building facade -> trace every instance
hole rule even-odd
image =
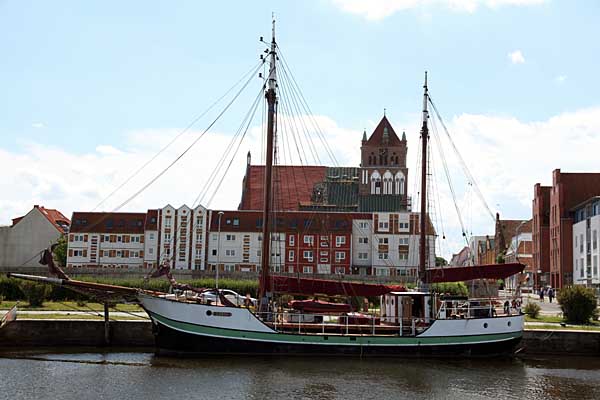
[[[86,267],[128,269],[153,268],[166,261],[173,269],[205,270],[205,254],[206,232],[205,225],[207,210],[201,206],[192,209],[185,205],[177,209],[170,205],[159,209],[149,210],[145,213],[100,213],[77,212],[73,213],[73,226],[70,232],[67,260],[67,268]]]
[[[144,267],[145,251],[145,229],[146,213],[115,213],[93,212],[74,212],[72,218],[72,224],[68,240],[67,268],[95,267],[107,269],[138,269]]]
[[[573,247],[573,283],[597,288],[600,287],[599,264],[600,251],[598,243],[600,232],[600,197],[595,196],[576,206],[572,209],[573,221],[573,233],[572,237]]]
[[[398,212],[411,210],[411,198],[407,195],[408,181],[408,169],[406,164],[407,150],[407,142],[405,133],[398,137],[386,116],[384,116],[368,138],[365,130],[361,143],[361,162],[359,167],[302,166],[278,165],[273,167],[274,202],[275,208],[282,211],[367,212]],[[262,210],[264,186],[264,165],[251,165],[251,157],[248,153],[246,171],[242,185],[242,197],[238,209],[251,211]]]
[[[0,227],[0,267],[14,268],[29,267],[39,267],[39,255],[41,251],[57,241],[60,236],[68,233],[71,221],[60,212],[58,210],[46,208],[38,205],[35,205],[26,215],[19,217],[13,219],[11,226],[4,226]]]
[[[595,196],[600,195],[600,173],[564,173],[559,169],[553,171],[553,183],[550,195],[549,253],[550,265],[550,285],[557,288],[573,284],[573,218],[572,209],[577,205]]]
[[[532,203],[532,247],[533,263],[532,267],[533,273],[533,283],[534,287],[549,285],[550,281],[550,251],[549,247],[550,243],[550,197],[552,186],[541,186],[538,182],[534,187],[534,197]]]

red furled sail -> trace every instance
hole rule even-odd
[[[308,313],[346,313],[352,311],[352,307],[350,304],[340,303],[335,303],[317,300],[295,300],[288,303],[293,309]]]
[[[276,293],[283,293],[301,295],[308,295],[321,294],[331,296],[341,295],[342,296],[364,296],[369,297],[382,295],[394,291],[404,291],[405,287],[398,285],[371,284],[343,281],[280,276],[273,276],[267,283],[269,291]]]
[[[466,281],[477,279],[504,279],[515,274],[522,272],[526,265],[518,263],[508,263],[504,264],[495,264],[459,267],[436,268],[427,270],[427,283],[453,282]]]

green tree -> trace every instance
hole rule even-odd
[[[57,242],[57,245],[54,249],[54,253],[55,259],[62,268],[66,265],[67,257],[67,251],[68,245],[67,236],[64,235],[59,238]]]
[[[567,322],[579,324],[588,324],[591,318],[596,319],[598,315],[597,308],[597,299],[593,289],[577,285],[561,289],[557,296],[557,300],[563,312],[564,317]]]
[[[448,265],[448,262],[442,257],[437,256],[435,260],[435,265],[439,267]]]

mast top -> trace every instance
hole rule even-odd
[[[274,44],[275,40],[275,21],[276,23],[274,12],[272,12],[272,41]]]
[[[426,128],[427,124],[427,121],[429,117],[428,112],[428,86],[427,71],[425,71],[425,75],[424,86],[423,85],[424,90],[423,109],[423,121],[422,119],[423,124],[423,128]]]
[[[268,83],[268,89],[276,90],[276,82],[277,78],[276,73],[276,62],[277,58],[276,51],[276,46],[277,48],[275,37],[275,18],[273,12],[272,17],[272,37],[270,53],[270,63]]]

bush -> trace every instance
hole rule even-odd
[[[435,283],[431,285],[431,291],[443,294],[448,294],[458,296],[468,296],[468,289],[466,285],[462,282],[454,282],[452,283]]]
[[[578,324],[588,324],[591,318],[597,319],[597,299],[593,289],[580,286],[571,286],[561,289],[557,297],[557,300],[563,312],[564,317],[567,322]]]
[[[19,300],[24,298],[24,295],[19,285],[19,280],[12,278],[0,277],[0,293],[4,298],[6,300]]]
[[[26,298],[30,306],[34,307],[38,307],[42,306],[44,301],[47,299],[51,292],[51,287],[48,285],[35,282],[27,281],[20,282],[20,287]]]
[[[529,302],[523,307],[523,312],[533,319],[538,318],[541,309],[540,305],[534,302]]]

